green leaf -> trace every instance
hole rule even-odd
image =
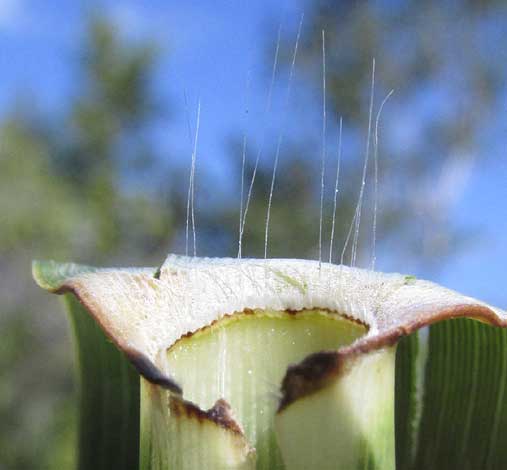
[[[71,328],[73,334],[79,406],[78,453],[78,470],[105,470],[116,469],[137,470],[139,466],[139,424],[140,408],[139,375],[127,358],[106,336],[101,328],[73,294],[67,293],[63,298]],[[65,281],[77,275],[96,272],[97,268],[82,265],[57,263],[53,261],[34,261],[32,267],[33,277],[40,286],[51,291],[58,291]]]
[[[60,263],[53,261],[39,261],[37,260],[32,262],[32,273],[35,280],[41,288],[51,291],[55,291],[59,289],[64,282],[68,279],[81,274],[96,272],[98,269],[94,267],[72,263]]]
[[[505,469],[507,465],[507,447],[505,443],[505,431],[507,427],[507,331],[470,319],[455,319],[432,325],[427,335],[418,335],[401,341],[398,352],[396,401],[397,421],[397,468],[411,470],[434,468],[469,470],[482,470]]]
[[[139,468],[139,375],[125,357],[106,337],[98,325],[72,294],[66,294],[64,298],[74,337],[79,395],[78,469],[83,470],[105,470],[118,469],[135,470]]]

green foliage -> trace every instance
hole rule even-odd
[[[405,470],[421,470],[429,468],[464,469],[503,469],[507,460],[507,451],[502,438],[502,431],[507,425],[507,404],[505,397],[507,382],[507,331],[468,319],[456,319],[430,326],[427,336],[416,335],[403,339],[398,346],[396,372],[396,438],[397,468]]]
[[[55,305],[40,299],[26,270],[30,257],[43,253],[59,259],[73,255],[86,260],[111,261],[118,257],[147,260],[164,252],[174,234],[171,210],[166,206],[167,193],[161,186],[150,181],[151,188],[129,188],[123,182],[133,167],[142,176],[153,169],[155,155],[143,133],[163,112],[155,106],[149,81],[156,60],[152,44],[130,44],[125,42],[111,24],[100,18],[90,20],[79,66],[79,95],[58,115],[45,113],[32,104],[28,107],[21,101],[0,124],[0,209],[2,229],[0,233],[0,263],[2,267],[2,302],[0,316],[2,339],[0,351],[0,463],[10,469],[70,468],[74,459],[75,400],[69,374],[72,365],[64,316],[54,316]]]
[[[80,394],[78,462],[78,470],[95,469],[100,470],[115,469],[137,470],[139,459],[139,375],[126,359],[106,337],[100,328],[76,299],[70,295],[65,298],[74,337],[78,378]]]
[[[396,252],[389,255],[399,259],[399,265],[410,271],[409,263],[414,261],[436,271],[441,267],[441,256],[458,252],[469,235],[453,226],[446,216],[448,196],[438,197],[439,178],[455,167],[457,172],[474,159],[488,156],[483,135],[489,133],[504,86],[503,65],[488,44],[499,19],[505,16],[505,7],[500,1],[488,0],[479,2],[453,1],[358,2],[325,0],[314,0],[305,13],[298,72],[309,79],[317,99],[315,107],[319,109],[322,78],[322,30],[326,31],[328,119],[330,134],[336,128],[339,118],[343,116],[345,151],[342,171],[345,194],[358,191],[360,178],[358,162],[363,156],[367,128],[369,91],[371,84],[372,59],[376,62],[375,84],[375,110],[390,90],[395,90],[385,109],[380,124],[380,144],[379,189],[382,217],[379,221],[379,231],[388,241],[394,232]],[[283,49],[291,52],[294,38],[288,38]],[[457,195],[461,189],[458,185],[447,190]],[[288,63],[291,59],[290,52],[283,55]],[[388,135],[396,127],[402,131]],[[316,153],[313,148],[310,153],[313,159]]]

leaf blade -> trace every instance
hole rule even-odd
[[[401,359],[401,354],[413,355],[418,346],[418,338],[414,335],[400,343],[398,355],[396,400],[397,468],[405,470],[421,470],[429,468],[438,468],[471,470],[479,468],[487,470],[504,469],[507,463],[507,447],[500,436],[500,431],[507,428],[507,403],[506,399],[507,381],[507,330],[498,328],[470,319],[453,319],[429,327],[427,363],[425,369],[425,383],[422,406],[422,414],[417,431],[417,442],[407,442],[408,426],[413,419],[414,404],[408,405],[404,397],[407,393],[414,400],[414,391],[408,378],[415,375],[413,361]]]
[[[139,375],[125,357],[106,337],[100,328],[72,294],[67,294],[64,298],[74,338],[79,394],[79,432],[78,469],[83,470],[103,470],[115,468],[134,470],[139,469]]]

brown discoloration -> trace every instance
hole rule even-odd
[[[343,347],[336,351],[324,352],[310,356],[298,365],[289,367],[282,385],[282,396],[279,411],[288,406],[298,399],[319,390],[341,374],[347,364],[351,364],[354,357],[394,345],[399,339],[433,323],[456,318],[469,318],[481,321],[497,327],[507,327],[507,320],[503,321],[488,307],[478,304],[458,304],[450,307],[428,306],[419,308],[413,307],[409,315],[405,315],[405,323],[389,326],[378,324],[378,332],[374,335],[367,334],[350,345]],[[148,381],[179,394],[183,393],[180,386],[157,367],[146,355],[129,347],[123,339],[114,335],[112,327],[98,305],[91,302],[86,295],[81,295],[79,282],[69,281],[53,291],[59,294],[71,292],[90,313],[105,333],[119,349],[123,351],[136,368]],[[289,310],[283,311],[292,317],[306,311],[317,310],[328,312],[330,316],[338,316],[363,326],[369,331],[369,325],[343,314],[316,306],[299,310]],[[256,310],[246,308],[242,311],[224,315],[211,323],[195,331],[186,333],[179,338],[188,338],[213,326],[225,318],[236,316],[257,314]]]
[[[334,380],[340,373],[342,362],[339,355],[334,351],[322,351],[308,356],[298,364],[289,366],[281,386],[282,398],[279,405],[279,412],[291,403],[303,396],[309,395],[326,386],[330,380]]]
[[[167,375],[162,373],[148,357],[134,349],[126,348],[124,351],[130,361],[139,373],[153,384],[158,385],[179,395],[183,393],[182,389],[172,378]]]
[[[73,294],[85,309],[89,312],[92,317],[98,324],[105,334],[120,350],[124,351],[128,349],[128,346],[122,343],[122,339],[113,334],[113,329],[107,320],[107,317],[97,305],[91,303],[86,296],[81,293],[79,284],[75,285],[74,283],[70,282],[64,284],[55,291],[56,294],[64,294],[69,293]]]
[[[491,309],[479,304],[474,305],[468,304],[463,304],[441,309],[432,309],[430,308],[413,313],[413,320],[405,324],[381,330],[374,336],[367,336],[350,345],[339,350],[340,354],[346,356],[350,356],[367,353],[376,350],[393,345],[403,336],[409,335],[423,327],[442,321],[460,318],[467,318],[484,322],[493,326],[507,328],[507,322],[502,322]]]
[[[188,419],[194,419],[201,423],[210,422],[221,427],[222,428],[233,433],[244,437],[244,433],[239,425],[234,419],[230,405],[225,400],[221,399],[216,402],[213,407],[206,411],[203,410],[193,403],[170,395],[169,400],[170,413],[176,417],[185,417]]]
[[[58,294],[72,293],[89,313],[99,325],[106,335],[121,351],[123,351],[139,373],[150,382],[167,389],[179,395],[182,395],[182,389],[175,381],[164,373],[144,354],[139,351],[132,348],[112,333],[112,328],[107,321],[107,317],[103,314],[98,306],[90,304],[86,297],[81,294],[79,286],[70,282],[63,285],[54,292]],[[210,324],[203,327],[198,330],[182,335],[178,341],[184,338],[190,338],[195,334],[206,330],[212,327],[224,319],[244,315],[256,315],[258,311],[247,308],[242,311],[224,315]],[[283,311],[289,315],[295,316],[306,311],[313,310],[317,310],[327,312],[332,316],[338,316],[363,326],[368,329],[368,325],[350,317],[327,309],[317,307],[312,309],[290,310]],[[171,347],[178,343],[176,342]]]
[[[366,333],[370,329],[370,325],[358,319],[351,316],[328,308],[322,307],[313,307],[311,308],[306,308],[298,310],[291,309],[287,309],[283,311],[283,312],[292,316],[296,316],[299,314],[310,311],[318,311],[326,313],[331,317],[337,317],[346,320],[363,327],[366,329]]]
[[[409,334],[418,329],[433,323],[449,319],[465,317],[485,322],[493,326],[507,328],[507,321],[503,321],[496,315],[494,311],[487,307],[479,304],[460,304],[438,310],[430,309],[418,313],[418,319],[406,325],[404,331],[409,332],[403,334]]]
[[[194,335],[205,332],[207,330],[212,328],[224,320],[234,318],[234,317],[238,318],[242,316],[249,316],[260,315],[258,314],[264,310],[260,309],[254,310],[255,309],[246,308],[242,311],[234,312],[230,314],[224,314],[218,319],[194,331],[185,333],[173,344],[168,349],[169,352],[180,340],[192,338]],[[369,332],[369,325],[359,320],[352,317],[327,308],[313,307],[315,308],[306,308],[298,310],[292,309],[288,309],[276,312],[282,314],[287,314],[289,318],[294,317],[300,314],[311,311],[318,311],[326,313],[331,317],[335,317],[347,320],[353,323],[361,326],[366,329],[365,333]]]
[[[61,286],[55,293],[59,294],[72,293],[98,324],[107,337],[124,353],[139,373],[150,382],[179,395],[182,395],[182,389],[173,379],[161,371],[146,355],[124,343],[122,339],[113,334],[112,329],[101,310],[88,302],[85,296],[81,295],[79,287],[69,283]]]
[[[292,403],[301,398],[319,391],[333,381],[339,378],[357,356],[370,353],[396,344],[399,339],[412,333],[423,327],[442,321],[460,318],[468,318],[481,321],[497,327],[507,327],[507,322],[502,322],[491,309],[478,304],[474,305],[465,304],[454,306],[439,310],[428,309],[414,314],[415,320],[404,325],[384,330],[373,336],[366,336],[347,346],[343,347],[336,351],[327,351],[312,354],[298,364],[289,367],[283,380],[281,388],[282,396],[278,411],[280,412]]]

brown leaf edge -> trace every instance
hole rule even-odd
[[[325,387],[352,367],[355,358],[394,345],[401,337],[409,335],[421,328],[441,321],[464,317],[474,319],[498,327],[507,328],[507,320],[502,320],[492,309],[479,304],[459,304],[442,308],[435,307],[417,312],[413,320],[402,325],[380,331],[374,335],[364,337],[351,345],[335,350],[317,352],[308,356],[298,364],[289,366],[281,386],[281,396],[278,412],[282,411],[292,403]],[[51,286],[39,280],[34,263],[34,277],[41,286],[57,294],[72,293],[92,316],[106,334],[120,350],[124,352],[140,374],[150,382],[170,391],[178,396],[182,396],[182,388],[175,380],[163,372],[143,353],[125,344],[111,333],[111,329],[100,310],[90,305],[75,286],[64,281]],[[251,309],[245,309],[245,312],[235,312],[225,315],[230,316],[243,313],[250,314]],[[210,413],[213,408],[207,412],[191,404],[202,413]],[[231,430],[235,432],[238,430],[232,426]],[[313,306],[314,309],[322,309],[317,306]],[[295,314],[294,310],[287,313]]]
[[[381,332],[376,335],[364,338],[351,345],[335,350],[318,352],[308,356],[300,363],[290,366],[282,382],[281,389],[282,394],[278,410],[280,412],[299,399],[312,394],[324,388],[343,374],[353,365],[355,359],[360,356],[366,354],[392,346],[403,336],[407,336],[421,328],[441,321],[459,318],[468,318],[478,320],[496,327],[507,328],[507,321],[502,321],[492,309],[482,305],[464,304],[435,310],[428,310],[412,322]]]

